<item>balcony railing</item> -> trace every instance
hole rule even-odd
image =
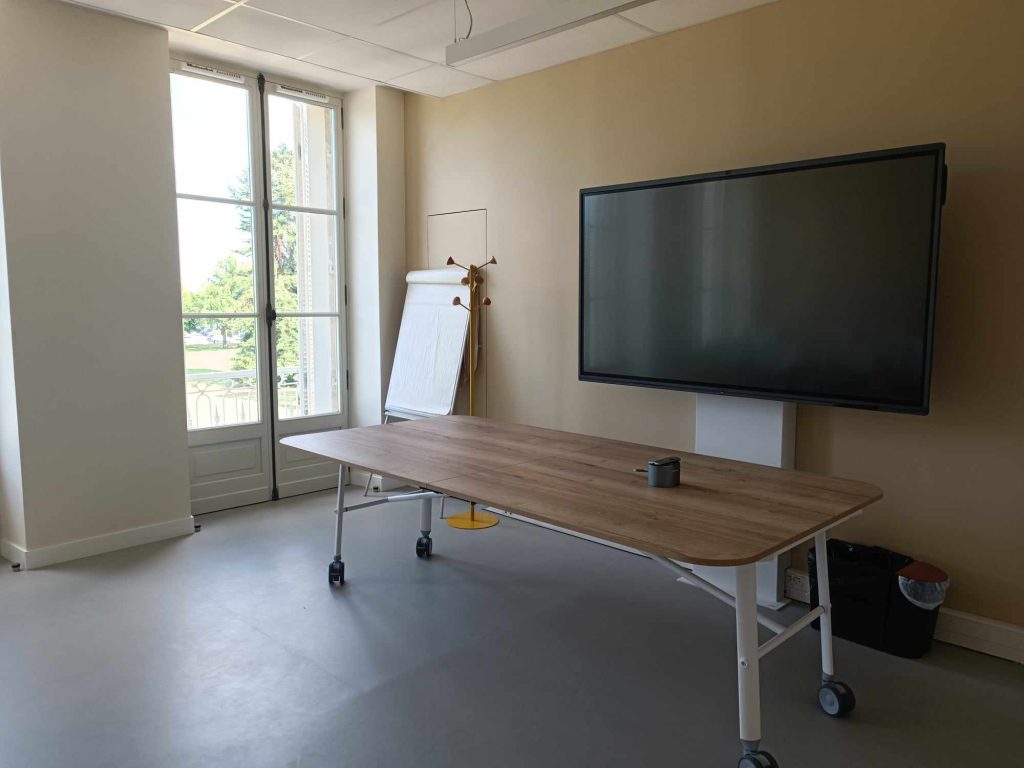
[[[257,370],[251,369],[225,372],[186,373],[187,429],[200,429],[253,423],[259,421],[260,394]],[[301,416],[297,378],[298,366],[277,369],[277,399],[280,419]]]

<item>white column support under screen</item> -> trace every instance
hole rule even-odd
[[[796,406],[791,403],[701,393],[696,396],[695,453],[789,469],[794,467]],[[780,552],[758,564],[758,599],[763,607],[778,610],[788,602],[784,595],[785,570],[790,562],[790,552]],[[735,586],[730,583],[730,569],[693,565],[694,573],[733,595]]]

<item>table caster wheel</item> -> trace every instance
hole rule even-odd
[[[778,764],[774,758],[770,753],[763,751],[756,751],[748,753],[741,757],[738,764],[738,768],[778,768]]]
[[[429,558],[432,553],[432,538],[428,536],[421,536],[416,543],[416,555],[420,558]]]
[[[329,568],[329,584],[333,586],[336,584],[341,585],[344,581],[344,564],[341,560],[331,561]]]
[[[819,690],[818,697],[821,708],[829,716],[838,718],[847,715],[854,709],[856,702],[853,692],[847,684],[837,681],[830,681],[823,684]]]

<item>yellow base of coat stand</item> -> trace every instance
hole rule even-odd
[[[481,273],[488,265],[497,264],[493,257],[481,266],[471,265],[467,267],[456,263],[452,258],[447,259],[447,264],[461,267],[467,270],[467,274],[461,282],[469,287],[469,299],[468,306],[463,305],[459,297],[453,298],[453,304],[464,307],[470,312],[469,375],[469,415],[475,415],[475,398],[476,340],[476,328],[478,315],[481,308],[490,305],[491,301],[487,296],[479,300],[478,288],[484,281]],[[470,503],[470,511],[446,518],[447,524],[451,527],[463,530],[480,530],[492,527],[499,523],[499,519],[495,514],[477,511],[475,503]]]
[[[499,519],[496,515],[471,509],[471,511],[448,517],[446,519],[447,524],[451,527],[464,530],[478,530],[493,527],[499,523]]]

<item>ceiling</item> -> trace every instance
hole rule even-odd
[[[770,2],[775,0],[660,0],[454,67],[443,66],[446,45],[468,33],[469,19],[464,0],[64,0],[164,26],[169,30],[172,51],[277,74],[342,92],[380,83],[432,96],[443,97],[541,69]],[[472,13],[474,35],[530,15],[565,0],[467,0]]]

